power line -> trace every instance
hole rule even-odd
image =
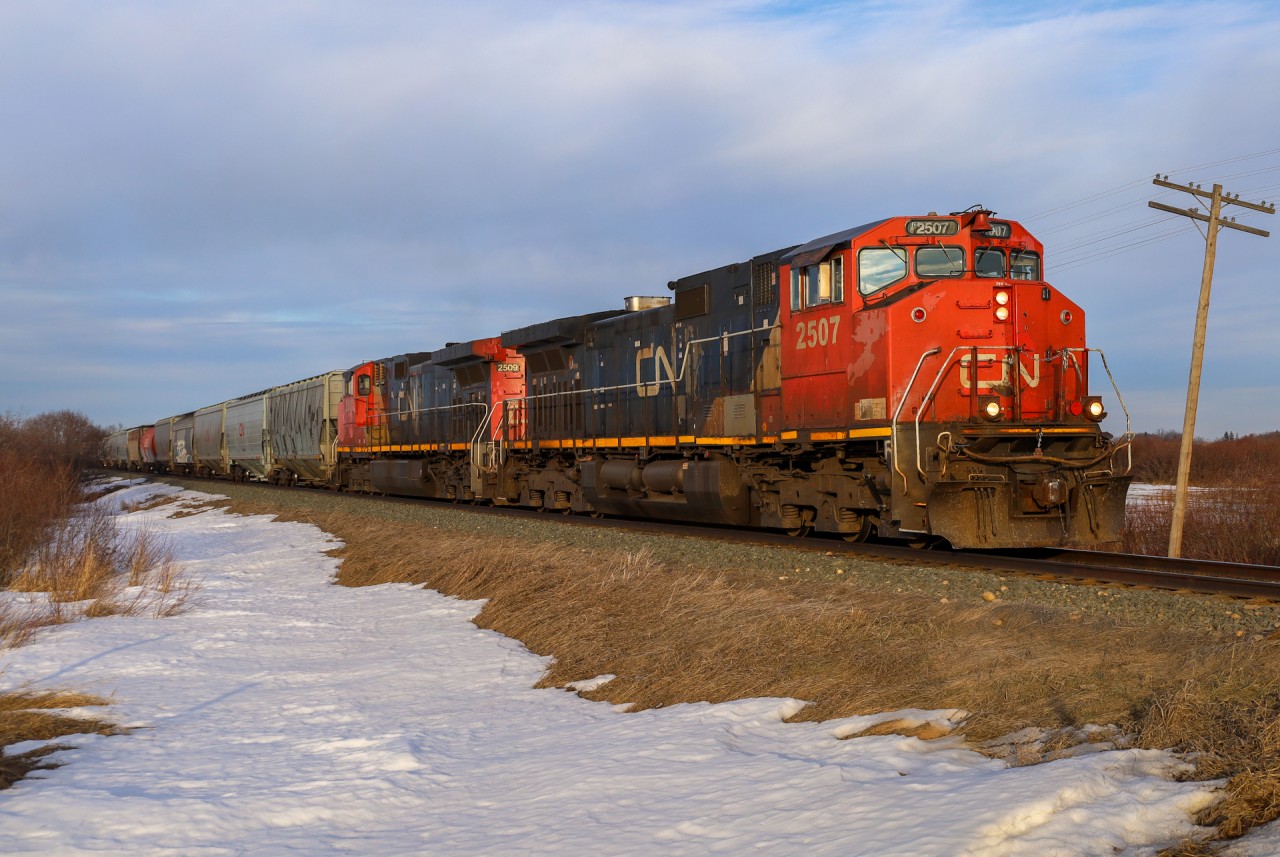
[[[1104,249],[1098,252],[1070,258],[1065,261],[1046,266],[1051,267],[1056,273],[1084,266],[1135,248],[1161,242],[1178,235],[1183,235],[1193,230],[1185,227],[1177,228],[1137,241],[1129,242],[1117,247]]]
[[[1076,200],[1067,202],[1042,211],[1033,213],[1020,219],[1024,222],[1030,222],[1108,198],[1145,185],[1147,181],[1146,177],[1091,194]],[[1280,154],[1280,148],[1274,148],[1263,151],[1241,155],[1169,171],[1169,173],[1181,173],[1196,170],[1203,170],[1272,155]],[[1220,178],[1228,179],[1280,170],[1280,167],[1269,167],[1233,176],[1224,176]]]
[[[1157,215],[1124,229],[1110,229],[1092,233],[1072,243],[1060,247],[1055,250],[1059,254],[1069,254],[1082,248],[1114,239],[1120,236],[1151,227],[1171,220],[1171,216],[1163,216]]]
[[[1047,221],[1034,232],[1050,252],[1045,265],[1056,272],[1063,272],[1094,263],[1137,248],[1161,242],[1187,232],[1184,228],[1155,231],[1170,221],[1171,217],[1137,218],[1137,204],[1145,198],[1154,199],[1151,195],[1131,193],[1147,183],[1144,179],[1102,190],[1031,215],[1023,221]],[[1184,172],[1226,167],[1280,154],[1280,147],[1244,154],[1182,168],[1173,172]],[[1218,180],[1264,177],[1280,172],[1280,165],[1270,164],[1217,176]],[[1265,182],[1243,191],[1252,196],[1280,192],[1280,183]],[[1176,195],[1177,191],[1166,189],[1155,193],[1154,200],[1164,199]],[[1110,219],[1115,225],[1100,229],[1096,228]],[[1080,230],[1090,226],[1095,227],[1086,233]],[[1066,214],[1068,218],[1053,223]]]

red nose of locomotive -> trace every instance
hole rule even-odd
[[[889,425],[886,458],[891,468],[892,516],[901,533],[940,536],[959,546],[1092,543],[1117,538],[1129,468],[1115,459],[1122,447],[1101,432],[1102,400],[1090,393],[1084,312],[1044,279],[1042,244],[1017,223],[996,219],[991,211],[979,210],[947,215],[889,219],[851,236],[844,267],[855,272],[857,297],[842,323],[852,336],[848,378],[851,421],[885,419]],[[783,388],[789,417],[797,413],[793,404],[820,384],[825,366],[803,365],[808,376]],[[791,313],[784,312],[784,352],[789,328],[796,328],[796,352],[805,354],[806,313],[821,316],[793,297]],[[793,270],[793,285],[813,279]],[[825,260],[834,265],[840,245]]]
[[[905,497],[916,498],[899,509],[920,530],[964,545],[1089,543],[1116,539],[1123,520],[1123,500],[1129,479],[1127,453],[1097,426],[1105,414],[1100,396],[1090,395],[1084,312],[1044,280],[1041,244],[1016,223],[992,219],[991,212],[977,211],[942,220],[908,220],[903,226],[908,238],[955,227],[952,236],[932,235],[909,249],[916,259],[965,257],[964,270],[951,265],[906,301],[895,322],[905,334],[894,341],[896,366],[915,365],[916,376],[903,385],[894,440],[895,469]]]

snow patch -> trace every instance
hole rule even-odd
[[[623,713],[625,708],[535,687],[550,661],[471,623],[480,606],[401,583],[355,589],[334,586],[333,539],[308,525],[213,510],[171,519],[169,505],[130,513],[125,519],[169,538],[179,557],[202,578],[202,598],[189,612],[170,618],[115,617],[50,628],[22,648],[0,653],[0,687],[68,688],[112,697],[106,717],[146,727],[124,736],[86,736],[53,758],[66,764],[0,793],[0,836],[7,853],[172,855],[413,854],[650,855],[654,854],[957,855],[1148,855],[1197,832],[1193,814],[1218,798],[1213,784],[1174,781],[1183,763],[1167,753],[1130,750],[1099,752],[1030,767],[1012,767],[948,740],[926,741],[895,734],[843,739],[889,721],[954,728],[966,712],[907,710],[825,723],[788,722],[806,703],[790,699],[752,699]],[[193,503],[214,497],[164,486],[131,485],[101,499],[114,508],[136,508],[160,494]]]

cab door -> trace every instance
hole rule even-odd
[[[385,442],[385,397],[384,393],[385,377],[382,364],[375,360],[353,368],[347,374],[346,390],[341,400],[339,422],[339,444],[348,447],[367,447],[379,445]]]
[[[783,283],[790,283],[789,300],[783,299],[781,313],[781,364],[783,411],[783,429],[797,430],[832,429],[847,426],[851,421],[851,389],[848,370],[852,363],[851,311],[846,299],[847,251],[838,251],[818,259],[798,257],[783,265],[780,272]]]

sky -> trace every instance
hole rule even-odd
[[[21,647],[0,653],[0,690],[69,688],[110,697],[107,717],[132,729],[126,735],[59,738],[74,747],[50,757],[63,765],[0,792],[0,832],[7,854],[254,855],[690,855],[729,854],[931,857],[1147,857],[1187,836],[1204,835],[1191,819],[1219,797],[1217,782],[1180,782],[1186,762],[1159,750],[1097,750],[1039,765],[1010,767],[949,737],[853,736],[886,719],[951,726],[963,712],[907,710],[820,722],[784,723],[804,701],[763,698],[635,711],[578,696],[605,675],[565,689],[533,687],[550,663],[514,640],[471,624],[483,602],[457,600],[408,584],[353,588],[333,585],[335,540],[311,525],[200,509],[211,496],[162,485],[135,484],[98,501],[120,510],[125,527],[166,540],[200,590],[189,611],[168,618],[108,617],[52,626]],[[1273,823],[1232,844],[1229,857],[1265,857],[1280,849],[1280,827]],[[136,510],[143,499],[177,493],[183,517],[171,505]],[[0,598],[39,600],[41,594],[4,592]]]
[[[669,280],[885,217],[985,206],[1025,224],[1045,242],[1046,277],[1085,308],[1091,343],[1105,351],[1137,430],[1180,429],[1204,243],[1191,220],[1148,210],[1148,198],[1185,208],[1193,198],[1149,184],[1156,172],[1270,202],[1280,183],[1280,8],[1269,2],[1080,2],[1009,4],[978,0],[823,2],[591,0],[356,3],[66,0],[43,3],[0,2],[0,296],[0,410],[23,415],[70,407],[103,424],[135,425],[377,357],[435,348],[566,315],[619,307],[625,295],[664,294]],[[1198,435],[1280,430],[1274,332],[1280,322],[1279,240],[1223,230],[1219,243]],[[1251,213],[1242,222],[1275,231],[1274,217]],[[1115,401],[1102,372],[1093,386]],[[1124,430],[1113,403],[1108,429]]]

